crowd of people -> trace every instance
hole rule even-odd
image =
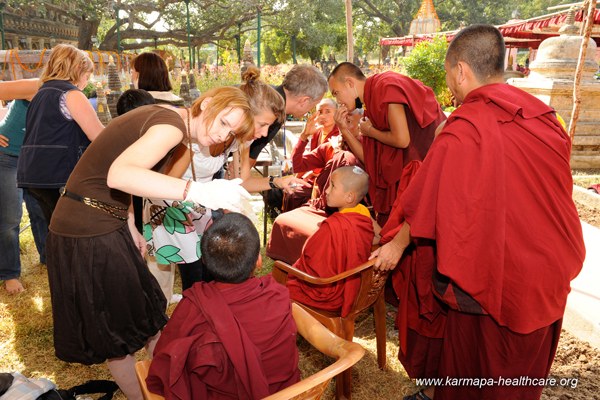
[[[28,208],[41,261],[47,266],[53,313],[55,354],[61,360],[89,365],[104,362],[127,399],[143,399],[134,371],[135,353],[145,346],[153,360],[147,381],[149,389],[170,399],[259,399],[300,381],[295,329],[290,301],[346,315],[357,294],[357,278],[319,288],[292,278],[283,286],[268,275],[258,278],[253,274],[263,263],[249,193],[281,188],[284,192],[284,212],[275,221],[268,249],[307,274],[328,278],[376,257],[375,269],[390,271],[400,348],[398,358],[411,378],[491,378],[491,385],[429,385],[404,399],[539,399],[543,386],[533,384],[518,386],[502,385],[498,377],[547,378],[557,346],[570,282],[580,271],[585,255],[581,227],[571,195],[570,141],[554,110],[532,96],[503,82],[505,48],[501,33],[491,25],[472,25],[459,32],[450,43],[445,60],[447,86],[461,106],[447,118],[429,86],[394,71],[365,76],[359,67],[349,62],[339,63],[327,77],[311,65],[295,65],[276,88],[262,82],[258,68],[248,68],[239,87],[213,87],[186,109],[172,90],[166,63],[155,53],[142,53],[133,62],[134,89],[126,91],[118,101],[119,116],[103,127],[82,91],[94,67],[86,53],[66,44],[55,46],[40,79],[0,83],[1,100],[12,100],[9,113],[0,124],[0,252],[0,276],[8,293],[21,293],[18,234],[23,198]],[[292,153],[294,176],[253,177],[250,171],[261,151],[279,132],[287,115],[301,118],[313,110]],[[177,266],[182,277],[183,297],[169,320],[166,312]],[[313,226],[292,249],[282,249],[285,233],[308,223]]]

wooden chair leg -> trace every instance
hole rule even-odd
[[[374,319],[375,325],[376,339],[377,355],[378,365],[381,370],[385,370],[386,366],[386,336],[387,338],[386,329],[386,311],[384,297],[382,292],[375,302],[373,306],[374,310]]]
[[[352,383],[352,368],[348,368],[347,370],[337,376],[336,377],[336,399],[339,400],[351,399]],[[352,341],[354,333],[355,325],[354,320],[346,319],[342,319],[343,330],[343,334],[342,336],[345,340]]]

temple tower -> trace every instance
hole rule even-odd
[[[433,0],[423,0],[419,9],[415,17],[410,24],[409,35],[424,34],[433,33],[439,31],[441,24],[434,7]]]

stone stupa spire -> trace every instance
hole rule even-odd
[[[415,17],[410,24],[409,35],[424,34],[437,32],[440,29],[441,25],[440,21],[433,4],[433,0],[423,0],[419,9]]]

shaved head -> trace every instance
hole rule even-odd
[[[330,74],[328,80],[334,79],[341,81],[346,77],[352,77],[359,80],[366,80],[365,76],[359,67],[352,63],[348,62],[342,62],[336,66]]]
[[[465,28],[456,35],[450,44],[446,54],[446,61],[453,69],[459,61],[468,64],[476,77],[480,82],[484,83],[502,76],[504,72],[504,67],[505,47],[503,37],[499,30],[491,25],[476,24]]]
[[[356,200],[357,204],[366,196],[369,186],[369,176],[364,170],[356,166],[344,166],[335,170],[334,173],[338,175],[341,179],[342,184],[346,192],[354,192],[356,195]]]

